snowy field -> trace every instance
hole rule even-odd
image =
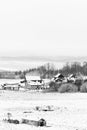
[[[78,93],[68,94],[50,93],[42,93],[38,92],[34,93],[35,92],[29,93],[31,92],[22,92],[4,91],[0,91],[0,130],[32,130],[30,129],[35,130],[87,130],[87,94],[85,93]],[[44,118],[47,122],[47,126],[45,127],[38,127],[32,126],[25,124],[11,124],[3,122],[3,119],[7,118],[7,114],[8,112],[12,113],[12,117],[13,119],[17,119],[21,121],[22,118],[34,120],[38,120],[42,118]],[[47,110],[48,107],[50,107],[50,111],[43,111],[46,109]],[[36,108],[38,107],[39,109],[37,110]]]

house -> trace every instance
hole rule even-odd
[[[31,76],[27,74],[25,77],[26,79],[26,88],[29,89],[34,89],[32,90],[40,89],[42,86],[42,78],[41,80],[40,76]]]
[[[55,76],[54,76],[52,80],[56,82],[61,82],[66,78],[60,73],[59,73]]]
[[[73,82],[74,84],[77,77],[77,75],[75,74],[71,74],[67,77],[67,81],[72,83]]]
[[[14,83],[12,84],[4,84],[2,87],[3,90],[11,90],[18,91],[20,87],[20,86],[17,82],[16,84]]]
[[[21,79],[0,79],[0,83],[1,85],[6,84],[14,84],[19,83],[23,80]]]
[[[0,84],[2,88],[0,89],[7,90],[19,90],[19,89],[21,86],[21,79],[0,79]]]

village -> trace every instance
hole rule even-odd
[[[82,85],[86,84],[87,80],[87,76],[85,76],[79,73],[73,74],[71,74],[68,76],[67,77],[65,76],[61,73],[59,73],[52,78],[48,78],[42,79],[40,76],[36,75],[31,75],[27,73],[28,74],[26,74],[24,79],[0,79],[0,90],[4,90],[19,91],[32,91],[47,92],[53,92],[51,91],[55,92],[57,91],[58,93],[58,89],[61,88],[62,85],[68,86],[72,87],[70,86],[72,85],[74,89],[74,85],[78,87],[77,88],[78,90],[76,91],[80,91],[80,89],[81,85]],[[86,92],[87,90],[83,90],[83,92]],[[65,92],[70,92],[66,90]],[[85,88],[87,87],[83,88],[83,89],[87,89]],[[74,90],[70,91],[73,92],[73,91]]]
[[[42,80],[40,76],[32,76],[28,74],[26,75],[26,79],[0,79],[1,86],[0,89],[0,129],[3,130],[12,130],[18,129],[16,130],[22,129],[29,130],[27,129],[38,130],[42,128],[39,127],[44,127],[41,129],[53,130],[56,129],[63,130],[86,130],[87,128],[86,121],[87,123],[87,117],[86,119],[87,113],[87,94],[85,93],[79,93],[80,89],[79,86],[84,86],[84,84],[87,84],[87,77],[80,74],[80,73],[76,75],[72,74],[67,77],[60,73],[59,73],[50,79],[43,79]],[[85,86],[85,91],[83,92],[87,92],[86,85]],[[60,92],[64,93],[65,94],[60,94]],[[66,88],[64,87],[67,86]]]
[[[85,119],[84,116],[87,111],[87,107],[85,107],[85,102],[83,102],[83,99],[87,100],[87,94],[86,96],[87,90],[87,74],[81,73],[81,69],[85,69],[84,68],[78,69],[80,67],[73,65],[75,66],[68,69],[67,68],[69,67],[65,67],[60,70],[55,70],[47,64],[47,67],[42,67],[42,66],[38,69],[34,69],[24,72],[26,73],[20,72],[1,72],[0,77],[0,105],[1,103],[0,110],[0,129],[6,130],[7,129],[12,130],[19,129],[23,129],[27,130],[30,128],[39,130],[42,126],[44,130],[45,129],[47,128],[48,130],[52,129],[57,129],[57,128],[61,130],[66,128],[66,130],[83,130],[83,128],[87,128],[85,123],[87,120],[85,115]],[[82,119],[79,121],[78,114],[82,115]],[[82,126],[79,127],[79,123],[80,122],[84,121]],[[72,125],[75,121],[77,124]],[[72,121],[72,122],[69,121],[70,117]],[[72,69],[73,67],[73,71],[72,73]],[[44,70],[43,72],[42,74],[42,70]],[[80,103],[79,105],[79,101],[80,99]],[[40,72],[41,70],[41,73],[37,73]],[[47,69],[42,69],[45,68]],[[87,72],[86,70],[85,73]],[[65,94],[60,94],[63,93]],[[82,94],[85,93],[84,95]]]

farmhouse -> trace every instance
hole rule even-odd
[[[28,89],[32,89],[35,90],[36,89],[40,89],[42,86],[42,78],[41,80],[40,76],[31,76],[27,74],[26,77],[26,82],[27,80],[26,85],[26,86]]]
[[[36,81],[41,82],[43,81],[41,79],[40,76],[31,76],[27,74],[26,76],[26,80],[29,81],[38,82]]]

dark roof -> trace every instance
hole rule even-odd
[[[59,73],[55,76],[53,77],[55,78],[64,78],[64,76],[60,73]]]

